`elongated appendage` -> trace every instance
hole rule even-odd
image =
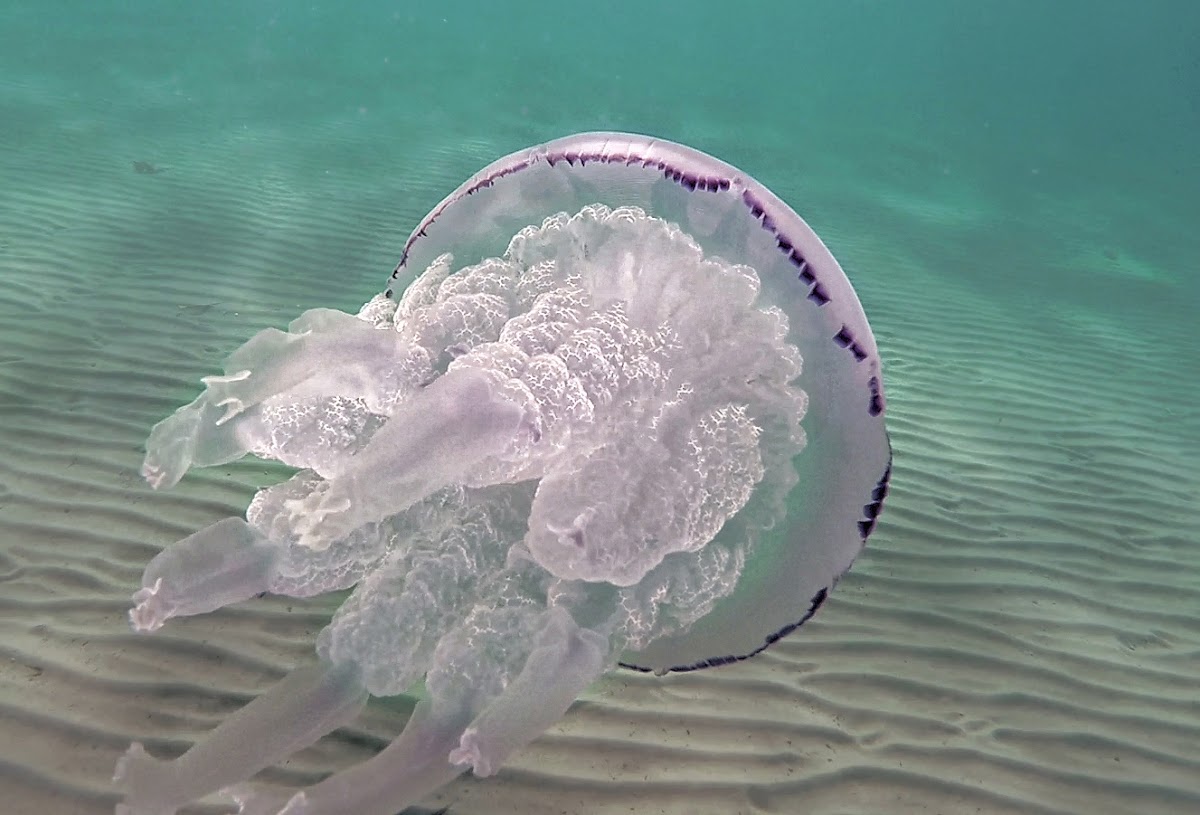
[[[354,668],[318,664],[298,668],[213,730],[184,754],[169,762],[150,757],[139,743],[134,743],[117,765],[113,779],[125,793],[125,801],[116,808],[116,815],[173,815],[180,806],[248,778],[357,717],[368,696]]]
[[[202,614],[252,597],[268,589],[271,570],[277,556],[277,547],[241,519],[230,516],[168,546],[150,561],[143,575],[142,588],[133,595],[134,606],[129,615],[132,628],[143,632],[156,630],[172,617]]]
[[[380,754],[289,797],[276,790],[245,784],[224,790],[239,806],[239,815],[392,815],[417,802],[471,767],[479,775],[493,774],[512,752],[528,744],[560,718],[577,696],[608,667],[609,643],[598,633],[579,628],[565,610],[558,607],[546,613],[546,622],[522,670],[504,690],[477,715],[477,688],[462,688],[448,699],[442,686],[429,685],[431,696],[421,701],[401,735]]]
[[[301,545],[322,550],[362,525],[396,515],[445,486],[467,482],[483,461],[504,452],[523,429],[526,421],[525,408],[499,393],[491,375],[476,369],[462,368],[444,374],[399,408],[375,434],[362,451],[347,460],[344,470],[320,485],[311,495],[286,503],[292,514],[292,529]]]
[[[240,815],[394,815],[465,772],[466,768],[449,762],[447,757],[472,715],[466,704],[447,705],[424,699],[418,704],[404,730],[388,747],[368,760],[333,775],[318,784],[288,796],[277,791],[252,784],[237,785],[224,791],[239,807]]]
[[[473,769],[475,775],[486,776],[495,773],[511,753],[529,744],[545,730],[559,720],[578,696],[608,668],[609,641],[600,634],[579,627],[564,609],[554,608],[547,612],[548,620],[521,672],[463,733],[456,748],[449,755],[450,762]]]
[[[192,466],[210,466],[237,460],[247,453],[248,449],[237,433],[237,425],[223,425],[221,421],[223,408],[210,402],[203,395],[192,403],[181,408],[154,426],[146,443],[146,453],[140,472],[154,490],[174,486]]]
[[[312,309],[294,321],[287,332],[272,328],[260,331],[230,355],[225,364],[225,373],[202,378],[205,389],[196,399],[156,425],[151,432],[141,473],[157,490],[175,485],[191,467],[213,466],[235,460],[249,452],[263,433],[255,408],[272,397],[282,394],[334,397],[363,397],[375,403],[380,401],[371,384],[373,376],[382,375],[397,352],[396,332],[378,330],[357,317],[330,309]]]

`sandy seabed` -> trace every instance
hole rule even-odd
[[[1053,311],[991,296],[856,240],[866,214],[827,239],[837,255],[850,258],[885,360],[895,458],[891,498],[869,549],[814,621],[760,657],[743,664],[662,679],[621,672],[602,680],[561,722],[491,779],[461,778],[424,804],[458,815],[853,813],[1171,814],[1200,811],[1200,555],[1197,544],[1200,437],[1197,383],[1180,380],[1173,348],[1186,347],[1187,326],[1162,326],[1132,305],[1127,322],[1104,319],[1081,307]],[[0,807],[4,815],[102,815],[115,806],[112,767],[132,739],[161,756],[176,754],[299,662],[313,658],[313,640],[335,605],[270,598],[170,624],[152,637],[132,634],[124,617],[144,565],[160,547],[226,515],[240,515],[255,488],[281,479],[281,471],[250,461],[193,473],[170,493],[152,493],[137,476],[148,427],[198,392],[198,379],[253,332],[320,304],[352,309],[379,289],[420,207],[382,205],[372,196],[326,201],[267,164],[246,175],[194,157],[153,169],[80,150],[74,164],[27,159],[6,176],[0,211]],[[361,719],[263,775],[271,783],[298,787],[374,753],[401,729],[411,701],[375,700]],[[485,161],[499,155],[487,145],[461,146]],[[913,232],[932,229],[928,213],[913,213]]]

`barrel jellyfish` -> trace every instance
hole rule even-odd
[[[291,479],[257,492],[243,518],[225,518],[167,547],[148,563],[129,618],[134,630],[152,632],[172,617],[199,614],[267,592],[298,597],[354,587],[316,642],[317,661],[296,669],[173,761],[153,758],[136,742],[116,766],[121,815],[166,815],[201,797],[219,792],[245,815],[393,815],[468,770],[485,777],[556,721],[589,684],[617,666],[660,674],[720,666],[761,652],[813,616],[874,529],[888,489],[891,461],[879,354],[860,302],[842,269],[812,229],[778,197],[738,169],[683,145],[627,134],[589,132],[523,150],[487,166],[437,205],[410,235],[387,286],[353,315],[321,307],[303,313],[284,330],[265,328],[232,353],[197,398],[152,428],[142,472],[155,489],[173,486],[191,466],[213,466],[251,454],[295,468]],[[353,720],[369,697],[408,692],[424,685],[404,732],[374,757],[298,792],[250,783],[251,776]]]

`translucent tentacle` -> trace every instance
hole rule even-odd
[[[307,496],[286,503],[292,514],[292,528],[301,545],[322,550],[363,524],[378,521],[400,513],[444,486],[463,482],[487,457],[502,454],[521,430],[525,417],[525,408],[498,392],[492,376],[476,370],[466,368],[443,375],[399,408],[359,453],[347,460],[345,470],[334,475]]]
[[[580,628],[563,608],[550,609],[521,672],[476,716],[477,707],[485,702],[475,687],[465,687],[448,699],[444,687],[431,688],[431,696],[421,701],[401,735],[380,754],[285,799],[279,791],[241,784],[225,791],[239,806],[239,815],[391,815],[418,801],[471,767],[479,775],[492,775],[512,752],[528,744],[562,716],[575,698],[608,667],[609,644],[601,634]]]
[[[332,309],[313,309],[294,320],[287,332],[272,328],[260,331],[227,358],[224,374],[204,377],[205,392],[152,428],[142,472],[154,489],[169,487],[178,482],[190,467],[215,465],[237,459],[268,442],[272,428],[264,425],[259,407],[272,398],[286,393],[291,400],[340,397],[363,399],[372,410],[391,403],[395,389],[412,377],[409,367],[420,364],[404,355],[395,331],[377,329],[364,320]]]
[[[319,663],[295,669],[279,683],[234,714],[177,759],[166,761],[150,757],[139,743],[134,743],[117,765],[113,778],[125,793],[125,802],[117,807],[117,815],[172,815],[181,805],[243,780],[318,739],[323,735],[355,719],[368,697],[358,680],[356,669]]]
[[[608,668],[609,642],[602,634],[579,627],[563,608],[552,608],[547,613],[547,620],[521,672],[463,733],[458,746],[449,756],[451,762],[472,768],[477,776],[493,775],[511,753],[530,743],[547,728],[559,720],[579,694]]]
[[[450,763],[447,756],[458,740],[472,714],[466,704],[444,705],[425,699],[419,703],[404,730],[388,747],[370,759],[333,775],[321,782],[286,798],[277,791],[258,788],[254,785],[240,785],[224,791],[238,804],[241,815],[394,815],[408,805],[421,799],[465,771],[466,767]]]
[[[269,589],[271,571],[278,555],[278,548],[242,519],[230,516],[168,546],[152,559],[143,574],[142,588],[133,595],[134,607],[129,614],[131,625],[137,631],[154,631],[172,617],[201,614],[247,599]]]

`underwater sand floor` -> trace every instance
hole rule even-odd
[[[849,813],[1182,813],[1200,810],[1200,623],[1200,556],[1196,531],[1200,426],[1196,383],[1180,382],[1170,346],[1185,343],[1186,326],[1156,326],[1145,313],[1109,323],[1082,311],[1035,312],[888,258],[854,236],[863,224],[845,223],[827,239],[850,268],[884,353],[896,458],[889,506],[867,552],[814,621],[763,655],[743,664],[662,679],[620,672],[599,683],[558,725],[489,780],[462,778],[425,803],[457,815]],[[198,379],[253,332],[320,304],[352,309],[380,288],[420,206],[382,210],[376,197],[316,202],[269,170],[245,176],[205,163],[167,162],[155,173],[81,154],[77,166],[30,164],[12,175],[0,213],[0,809],[7,815],[102,815],[118,800],[109,780],[119,754],[136,738],[157,755],[176,754],[299,662],[313,658],[313,640],[337,602],[262,599],[198,618],[175,620],[151,637],[130,633],[124,616],[144,565],[159,547],[225,515],[240,515],[256,487],[281,479],[282,471],[253,461],[198,471],[169,493],[153,494],[137,475],[149,426],[199,391]],[[401,727],[411,703],[376,700],[361,719],[264,775],[273,784],[300,786],[378,751]],[[503,151],[472,144],[480,166]]]

